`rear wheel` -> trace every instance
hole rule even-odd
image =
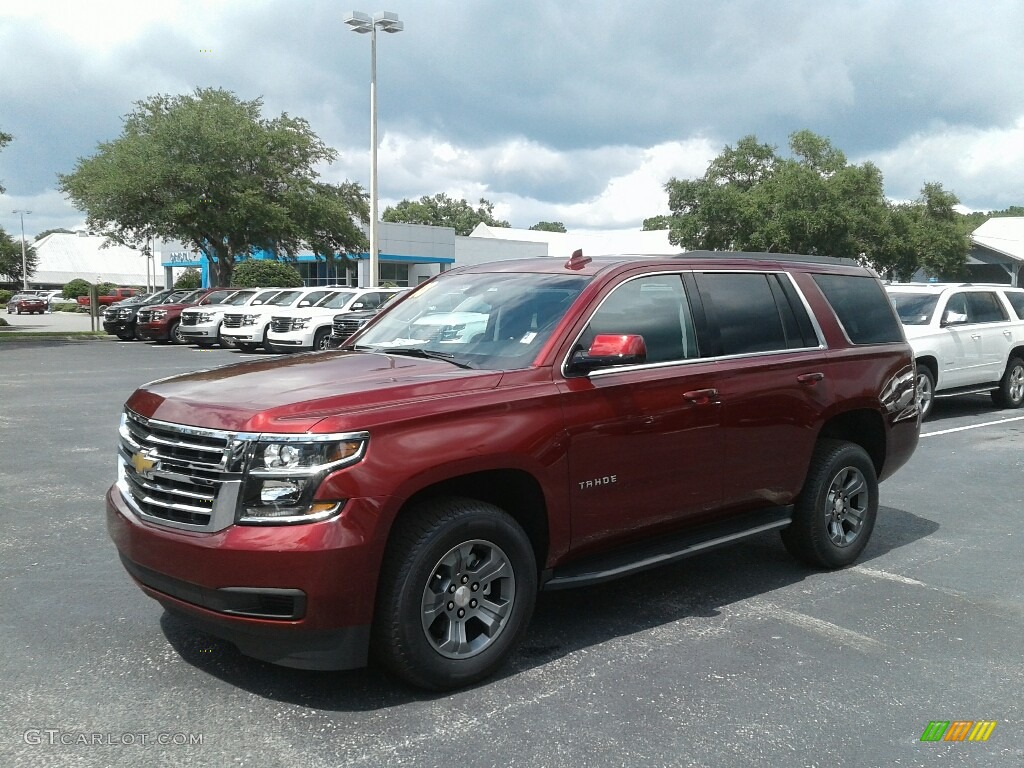
[[[379,585],[371,651],[376,659],[391,672],[410,684],[439,691],[468,685],[492,674],[507,658],[525,632],[536,601],[537,581],[536,559],[528,536],[513,518],[497,506],[469,499],[449,498],[423,504],[400,521],[386,552]]]
[[[842,440],[821,439],[815,448],[805,485],[795,507],[793,521],[781,534],[787,550],[796,558],[810,565],[827,568],[836,568],[852,564],[867,545],[876,520],[878,504],[878,484],[873,462],[861,446]]]
[[[1018,358],[1010,358],[998,389],[992,391],[992,398],[996,405],[1003,408],[1019,408],[1024,402],[1024,361]]]
[[[917,369],[916,383],[917,389],[917,403],[922,421],[931,415],[934,402],[935,380],[934,376],[929,368],[923,365],[919,365]]]

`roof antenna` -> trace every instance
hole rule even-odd
[[[577,270],[581,269],[592,261],[591,257],[583,255],[582,249],[577,249],[572,254],[569,260],[564,264],[565,268],[573,270]]]

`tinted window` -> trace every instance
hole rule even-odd
[[[645,342],[648,362],[659,362],[699,357],[693,323],[680,275],[658,275],[633,279],[619,286],[605,299],[593,316],[581,340],[582,347],[588,348],[597,334],[628,334],[641,335]]]
[[[813,278],[833,309],[848,338],[855,344],[866,344],[898,342],[903,340],[901,328],[892,304],[887,298],[877,279],[865,276],[815,274]]]
[[[1024,319],[1024,292],[1012,292],[1008,291],[1004,294],[1009,301],[1018,318]]]
[[[696,276],[701,296],[709,310],[719,334],[722,355],[732,355],[781,350],[816,345],[817,339],[805,338],[793,304],[783,291],[776,275],[759,273],[704,273]],[[806,322],[806,314],[801,303],[799,310]]]
[[[1000,322],[1008,319],[1005,310],[994,292],[970,292],[966,294],[969,323],[979,323]]]
[[[938,300],[938,295],[933,295],[918,293],[904,293],[890,292],[889,297],[895,307],[901,322],[906,325],[926,325],[930,322]]]

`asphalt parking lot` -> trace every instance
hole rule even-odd
[[[472,689],[438,697],[411,690],[372,670],[328,674],[287,670],[248,659],[224,642],[195,633],[132,585],[105,533],[102,498],[113,477],[116,425],[122,404],[136,386],[151,379],[251,358],[238,352],[103,341],[0,343],[0,766],[242,765],[251,766],[530,766],[1019,766],[1024,764],[1024,482],[1024,411],[996,411],[985,396],[939,401],[911,464],[881,486],[882,508],[870,546],[858,565],[839,572],[813,572],[790,560],[775,533],[608,585],[542,595],[527,640],[501,676]],[[922,742],[929,721],[996,721],[986,742]]]

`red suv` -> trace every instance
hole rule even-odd
[[[769,530],[779,530],[788,551],[814,567],[835,568],[853,563],[869,541],[879,506],[878,484],[910,459],[919,437],[912,350],[875,274],[851,262],[772,254],[686,253],[674,258],[587,258],[577,253],[567,263],[547,258],[454,269],[419,287],[350,338],[340,350],[249,363],[153,382],[132,394],[121,417],[118,479],[107,495],[107,525],[126,569],[149,596],[256,658],[302,668],[345,669],[374,659],[407,682],[437,690],[468,684],[494,672],[525,633],[538,591],[597,584]]]
[[[174,303],[149,306],[139,310],[136,316],[135,337],[142,340],[166,342],[170,341],[177,344],[185,344],[190,343],[189,339],[182,335],[179,330],[182,311],[189,306],[221,303],[236,293],[238,289],[219,289],[209,288],[195,291]]]

